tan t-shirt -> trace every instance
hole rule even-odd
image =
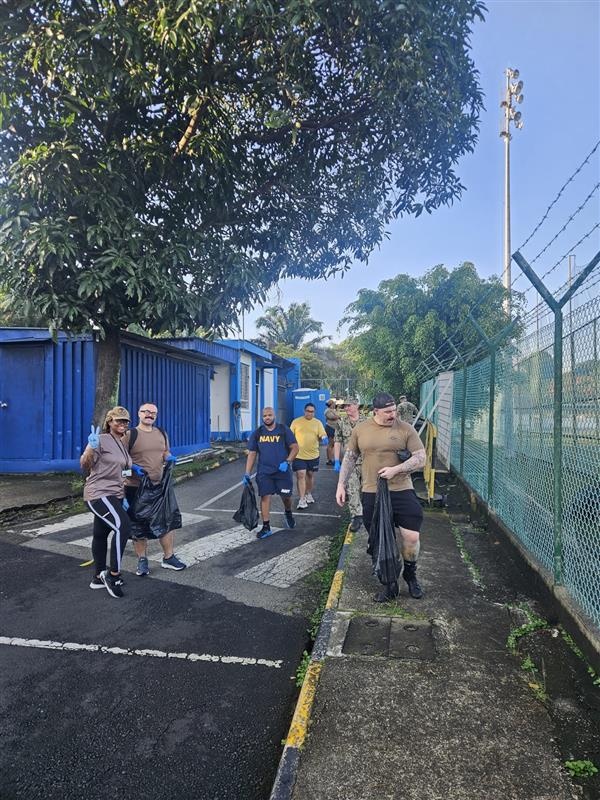
[[[376,493],[378,473],[379,469],[389,466],[397,466],[400,462],[397,455],[397,451],[407,449],[413,453],[424,448],[422,442],[412,426],[404,422],[397,421],[391,426],[381,426],[372,418],[356,425],[352,432],[347,449],[362,455],[362,492]],[[389,491],[400,491],[414,488],[409,474],[399,474],[388,481]]]
[[[169,448],[168,438],[158,429],[154,428],[150,431],[145,431],[137,427],[137,437],[130,452],[133,462],[143,468],[153,483],[159,482],[162,477],[164,466],[164,457]],[[139,486],[140,479],[135,476],[126,479],[126,485],[133,486]],[[123,438],[124,446],[129,449],[130,432],[128,431]]]
[[[100,435],[99,447],[95,449],[89,475],[86,479],[84,486],[83,495],[84,500],[89,501],[108,496],[124,497],[124,480],[122,471],[131,467],[132,462],[123,438],[119,439],[109,433]]]

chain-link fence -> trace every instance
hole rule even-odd
[[[562,584],[599,629],[600,623],[600,300],[596,297],[572,310],[562,312],[562,331],[552,319],[505,346],[494,348],[488,357],[453,372],[450,460],[451,466],[476,491],[557,584]],[[435,395],[435,376],[421,386],[422,399]]]

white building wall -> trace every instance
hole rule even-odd
[[[274,375],[274,371],[266,368],[263,372],[263,378],[264,406],[270,406],[274,408],[276,404],[275,390]]]
[[[449,469],[451,442],[452,418],[453,388],[454,372],[446,372],[438,375],[438,384],[434,399],[439,400],[436,411],[435,416],[437,428],[437,456]]]
[[[230,432],[230,412],[231,408],[230,389],[230,369],[229,365],[224,364],[216,367],[214,377],[210,382],[211,421],[210,426],[212,432]]]
[[[252,423],[252,409],[254,386],[252,372],[252,359],[251,355],[244,353],[240,353],[240,364],[248,366],[246,382],[248,384],[244,387],[240,386],[240,398],[235,398],[242,401],[241,414],[241,431],[253,430],[255,426]],[[240,369],[240,384],[244,377],[245,370]]]

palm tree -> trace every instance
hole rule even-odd
[[[262,346],[270,350],[279,345],[286,345],[295,350],[305,347],[316,347],[332,337],[320,335],[307,341],[306,337],[311,333],[321,334],[323,326],[321,322],[316,321],[310,317],[310,306],[306,303],[291,303],[287,311],[283,307],[278,305],[266,308],[264,315],[256,320],[256,328],[262,332],[257,341]]]

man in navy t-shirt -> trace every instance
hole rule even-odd
[[[284,517],[288,528],[295,528],[296,522],[292,513],[292,496],[293,482],[291,464],[298,452],[299,448],[295,437],[290,428],[283,424],[276,423],[274,409],[265,406],[262,413],[263,424],[250,435],[244,483],[249,484],[251,473],[258,454],[258,464],[256,478],[261,504],[261,513],[263,521],[262,529],[257,533],[257,538],[266,538],[272,534],[269,517],[270,513],[271,495],[277,494],[281,496],[285,511]]]

